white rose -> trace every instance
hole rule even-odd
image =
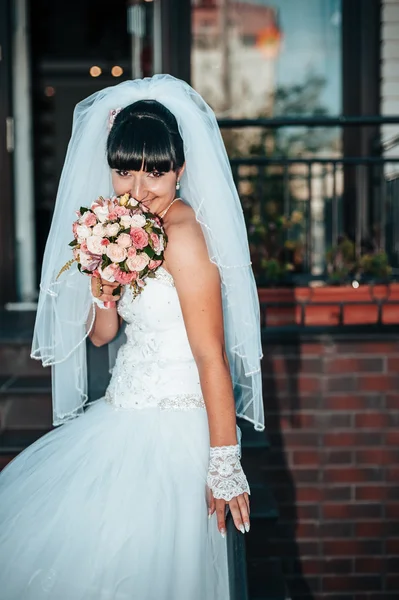
[[[131,225],[134,227],[143,227],[146,223],[146,218],[142,215],[138,214],[131,216]]]
[[[103,237],[105,234],[105,226],[100,223],[98,223],[98,224],[94,226],[92,231],[94,236],[98,236]]]
[[[113,265],[109,265],[103,269],[102,270],[99,266],[98,270],[100,274],[101,278],[112,283],[115,282],[114,274],[115,270],[115,266]]]
[[[105,226],[105,232],[107,236],[112,237],[116,236],[120,228],[118,223],[109,223],[109,224]]]
[[[94,254],[98,255],[102,255],[104,251],[104,246],[101,245],[103,238],[99,236],[95,235],[93,235],[87,239],[87,247],[88,251]]]
[[[128,202],[127,205],[133,207],[134,207],[138,205],[138,201],[131,197]]]
[[[111,259],[111,261],[115,263],[119,263],[123,261],[127,256],[127,254],[126,249],[117,244],[113,243],[110,243],[106,248],[106,252],[107,256]]]
[[[92,233],[90,228],[85,225],[78,225],[76,231],[78,238],[81,240],[87,239]]]
[[[130,271],[135,271],[139,272],[143,270],[148,264],[150,260],[148,255],[146,253],[142,253],[131,257],[127,259],[126,264]]]
[[[130,235],[126,233],[121,233],[118,237],[116,241],[116,243],[120,246],[124,248],[128,248],[132,246],[132,241]]]
[[[122,215],[120,218],[120,224],[123,229],[125,229],[131,226],[131,217],[128,215]]]
[[[102,223],[107,220],[109,212],[107,206],[99,206],[92,210],[96,215],[99,221]]]

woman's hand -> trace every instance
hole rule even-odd
[[[122,286],[117,282],[113,282],[113,283],[101,278],[100,276],[92,276],[91,281],[91,288],[93,296],[97,298],[103,302],[117,302],[120,298],[120,293],[116,295],[112,295],[112,292],[117,288]]]
[[[210,495],[209,506],[209,517],[216,511],[218,528],[222,536],[225,537],[226,533],[226,505],[228,505],[236,528],[243,533],[248,532],[250,528],[250,521],[249,517],[250,513],[249,496],[247,492],[245,492],[233,498],[228,502],[222,499],[215,499],[211,490],[209,490]]]

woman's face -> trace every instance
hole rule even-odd
[[[176,172],[172,171],[162,173],[155,171],[150,173],[143,170],[137,171],[123,171],[112,169],[112,182],[115,193],[118,196],[128,193],[138,201],[143,203],[151,212],[158,213],[162,211],[175,197],[176,183],[182,172],[182,169]]]

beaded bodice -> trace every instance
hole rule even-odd
[[[127,341],[119,350],[109,386],[106,392],[106,400],[117,407],[139,409],[157,406],[163,409],[179,409],[204,407],[201,391],[198,371],[189,344],[179,300],[172,277],[166,270],[161,267],[157,270],[155,279],[146,279],[146,286],[140,295],[134,299],[130,288],[126,287],[118,306],[118,312],[127,324],[125,330]]]

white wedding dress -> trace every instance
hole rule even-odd
[[[206,481],[209,459],[209,438],[207,417],[197,370],[189,344],[173,278],[161,267],[136,300],[127,287],[117,309],[126,322],[127,342],[120,348],[106,395],[88,408],[84,415],[65,424],[41,438],[10,463],[0,476],[0,599],[7,600],[229,600],[226,541],[217,530],[215,514],[208,520]]]

